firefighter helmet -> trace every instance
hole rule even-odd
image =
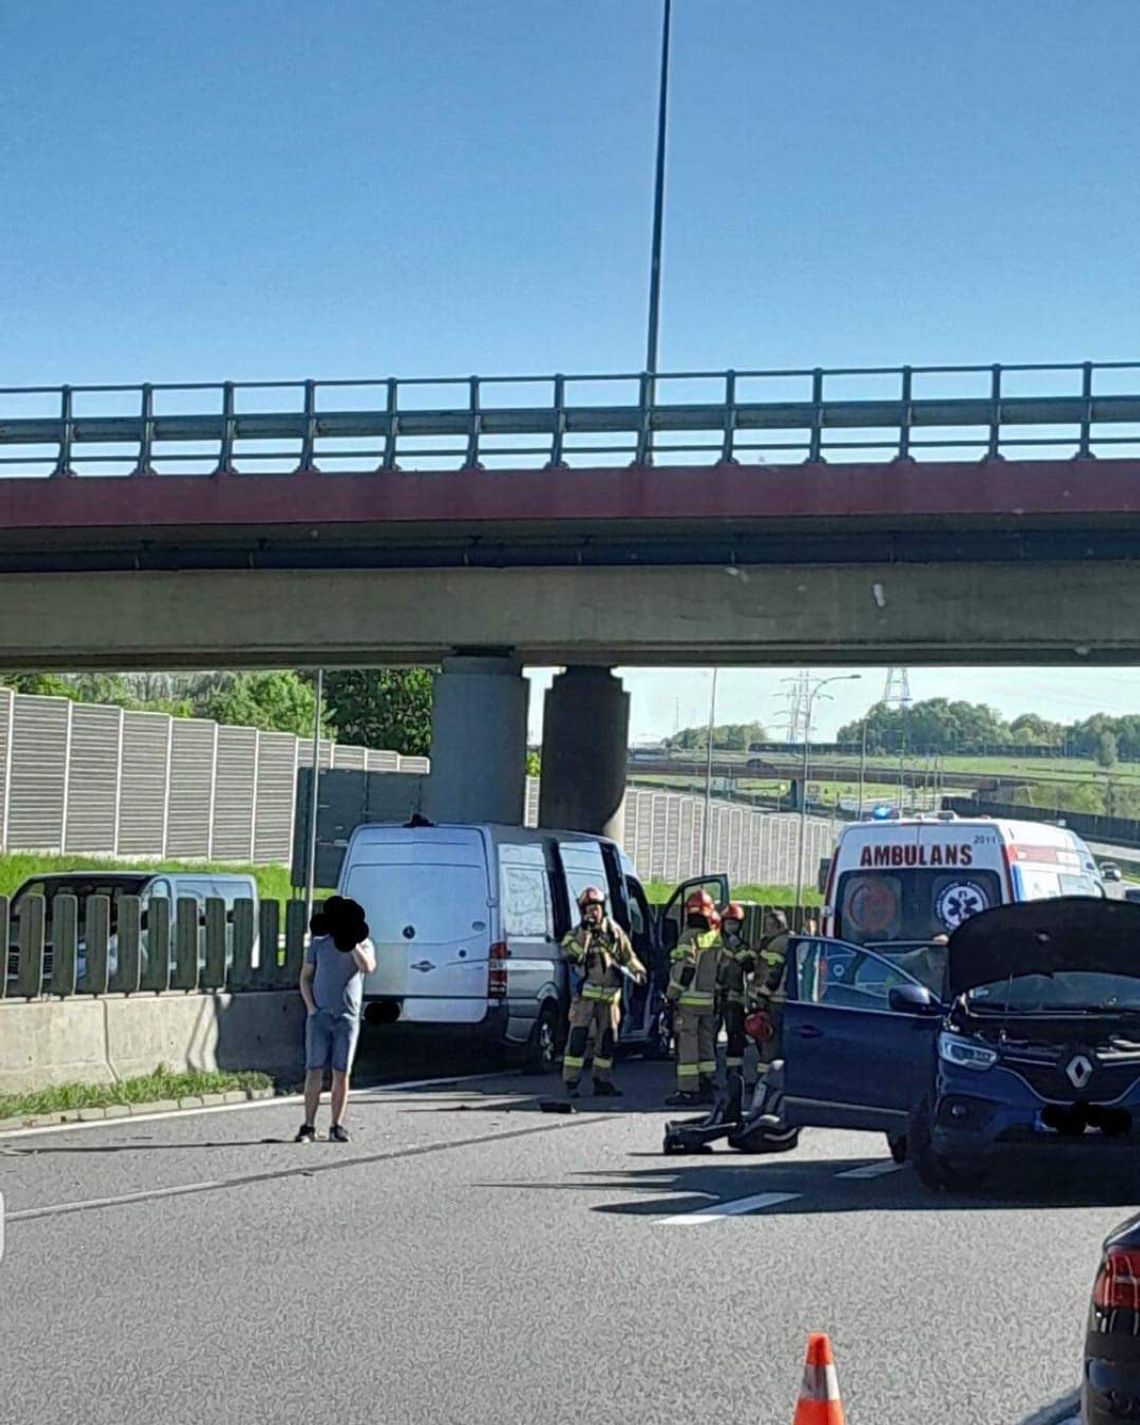
[[[600,889],[594,886],[586,886],[578,896],[578,906],[584,910],[588,905],[595,904],[605,907],[605,895]]]
[[[745,1030],[748,1036],[758,1044],[771,1040],[774,1036],[775,1026],[769,1011],[758,1009],[748,1014],[745,1019]]]
[[[716,907],[710,894],[703,890],[698,890],[691,893],[686,900],[684,908],[687,915],[700,915],[712,920],[716,913]]]

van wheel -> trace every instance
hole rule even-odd
[[[670,1018],[667,1012],[663,1009],[655,1016],[649,1033],[645,1055],[646,1059],[656,1061],[670,1060],[673,1056],[673,1039]]]
[[[556,1065],[558,1045],[557,1012],[554,1004],[547,1002],[542,1009],[529,1039],[522,1066],[526,1072],[543,1073],[552,1071]]]

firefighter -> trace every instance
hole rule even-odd
[[[721,910],[722,936],[722,955],[719,971],[719,991],[720,1017],[723,1021],[727,1040],[725,1066],[727,1074],[742,1072],[746,1042],[745,1019],[747,1011],[747,982],[757,963],[755,953],[742,937],[744,910],[740,903],[731,902]]]
[[[787,916],[781,911],[772,908],[764,914],[763,933],[756,959],[756,967],[752,978],[750,1000],[753,1010],[763,1017],[762,1024],[767,1031],[758,1041],[759,1057],[757,1072],[762,1085],[772,1065],[783,1060],[782,1039],[788,936]]]
[[[569,1097],[577,1097],[591,1026],[595,1028],[596,1046],[593,1061],[593,1086],[595,1096],[620,1096],[620,1091],[612,1082],[611,1071],[620,1021],[620,999],[623,968],[637,983],[644,983],[646,974],[624,930],[605,915],[605,894],[591,885],[582,891],[578,899],[582,917],[579,926],[564,938],[561,951],[579,980],[571,1005],[569,1018],[570,1032],[563,1060],[563,1078]]]
[[[722,945],[716,908],[710,895],[702,890],[693,892],[685,902],[685,927],[672,954],[670,976],[666,997],[674,1006],[674,1031],[677,1043],[677,1092],[666,1101],[672,1106],[714,1101],[716,1006],[716,992]]]

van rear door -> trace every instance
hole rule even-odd
[[[343,875],[342,893],[358,901],[364,908],[377,956],[377,970],[365,979],[364,997],[403,1000],[402,1021],[475,1024],[486,1017],[491,937],[491,904],[485,843],[481,832],[473,828],[379,828],[356,839]]]

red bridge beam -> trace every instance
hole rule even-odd
[[[97,529],[139,533],[160,528],[329,526],[348,525],[588,524],[597,521],[686,521],[773,522],[863,520],[879,524],[978,521],[1002,527],[1023,521],[1130,516],[1140,513],[1140,460],[1068,459],[1062,461],[913,463],[770,466],[661,467],[328,474],[30,478],[0,481],[0,532]]]

